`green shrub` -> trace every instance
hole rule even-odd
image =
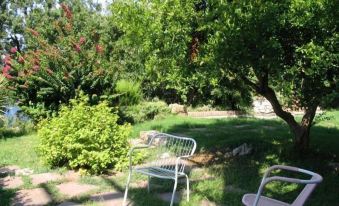
[[[38,126],[38,135],[40,139],[38,150],[40,154],[50,166],[67,166],[73,169],[78,169],[90,173],[102,173],[106,169],[111,168],[120,169],[127,165],[127,155],[129,148],[127,138],[132,128],[128,124],[122,125],[117,125],[118,116],[105,102],[92,106],[88,106],[88,97],[80,95],[80,98],[70,101],[70,107],[62,106],[57,117],[46,119],[41,121]]]
[[[119,80],[116,85],[116,91],[119,95],[120,93],[119,100],[119,104],[124,106],[131,105],[135,105],[139,103],[141,101],[142,97],[142,93],[140,87],[140,83],[136,82],[132,82],[127,80],[121,79],[123,80]]]
[[[120,108],[120,114],[119,116],[125,121],[132,123],[138,123],[153,119],[162,116],[166,115],[170,113],[170,110],[168,106],[165,102],[157,100],[153,101],[146,101],[141,103],[137,105],[129,106]]]

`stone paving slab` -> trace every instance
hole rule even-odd
[[[42,173],[40,174],[35,174],[30,176],[32,180],[32,184],[34,185],[38,185],[44,183],[46,183],[52,181],[57,181],[63,178],[62,177],[62,176],[56,173]]]
[[[124,197],[124,195],[122,192],[116,191],[111,191],[113,192],[109,192],[101,193],[90,196],[90,200],[95,201],[93,202],[98,203],[103,206],[109,206],[122,205]],[[132,205],[132,204],[128,199],[127,204],[128,205]]]
[[[8,189],[12,189],[17,188],[23,185],[24,184],[22,179],[21,177],[11,176],[7,176],[7,177],[0,179],[0,188]]]
[[[52,199],[50,195],[42,188],[35,188],[37,189],[25,190],[21,190],[17,192],[13,200],[12,206],[38,206],[46,205],[52,202]]]
[[[61,194],[71,197],[74,197],[79,196],[83,194],[87,193],[98,188],[97,186],[86,184],[81,184],[74,182],[69,182],[67,183],[63,183],[59,185],[56,186]]]

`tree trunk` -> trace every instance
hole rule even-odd
[[[295,149],[301,152],[304,152],[308,150],[309,148],[310,137],[309,139],[310,131],[310,127],[306,128],[299,126],[301,127],[296,128],[292,131],[294,134],[294,143]]]
[[[264,89],[257,87],[257,92],[265,97],[271,104],[276,115],[281,118],[289,125],[290,129],[294,135],[294,139],[295,147],[298,151],[302,152],[306,152],[309,148],[310,137],[310,129],[312,125],[313,120],[315,116],[316,110],[318,104],[314,104],[310,107],[306,108],[305,113],[300,124],[296,122],[296,121],[293,115],[289,112],[283,110],[281,105],[278,100],[274,90],[269,87],[267,87]]]

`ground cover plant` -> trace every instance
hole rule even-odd
[[[191,202],[186,203],[184,199],[178,204],[188,206],[199,205],[202,200],[208,200],[221,205],[230,205],[234,206],[241,205],[241,198],[244,193],[256,191],[265,168],[275,164],[283,164],[297,166],[317,172],[323,176],[324,180],[312,195],[307,205],[317,206],[326,205],[336,205],[338,198],[338,171],[328,165],[338,161],[338,155],[339,142],[338,138],[339,111],[326,112],[329,119],[324,119],[315,125],[311,147],[311,152],[301,158],[298,153],[293,152],[293,141],[290,133],[286,130],[288,126],[278,119],[265,120],[261,119],[245,118],[211,119],[197,119],[173,116],[165,119],[145,122],[134,126],[131,137],[138,137],[140,131],[153,129],[174,134],[188,136],[195,138],[198,144],[198,154],[212,154],[213,158],[208,162],[201,161],[200,170],[193,171],[190,175],[192,180]],[[38,140],[35,134],[32,135],[1,140],[0,145],[5,150],[0,150],[0,164],[16,164],[20,166],[33,168],[40,172],[49,171],[41,162],[34,150]],[[130,193],[130,199],[138,205],[148,205],[152,206],[167,205],[168,203],[160,201],[154,192],[161,192],[171,191],[172,182],[152,180],[154,191],[148,195],[146,188],[133,186]],[[103,176],[90,176],[81,178],[81,182],[93,184],[100,187],[99,191],[108,191],[113,188],[122,191],[124,190],[127,172],[120,175],[107,178]],[[296,185],[279,184],[275,183],[268,186],[265,195],[272,196],[285,201],[290,201],[297,195],[301,188]],[[252,144],[254,151],[250,155],[232,158],[224,157],[225,152],[244,143]],[[48,187],[55,198],[55,204],[68,199],[54,191],[57,183],[49,183]],[[86,196],[73,200],[88,205],[94,204]],[[10,198],[15,194],[1,189],[2,198]],[[144,176],[134,176],[134,181],[142,183],[146,180]],[[20,153],[22,144],[27,145],[23,153]],[[185,188],[185,184],[179,184],[179,190]],[[198,179],[206,175],[207,179]],[[25,155],[24,160],[21,156]]]

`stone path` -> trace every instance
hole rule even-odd
[[[94,205],[103,206],[122,205],[123,201],[123,192],[115,190],[113,190],[106,192],[95,193],[100,187],[95,185],[79,183],[80,175],[73,171],[69,171],[62,175],[55,173],[50,173],[32,174],[27,176],[31,181],[33,189],[23,189],[24,183],[22,176],[26,175],[25,173],[15,177],[16,171],[21,171],[23,170],[16,166],[8,166],[0,168],[0,188],[6,189],[17,189],[11,205],[16,206],[33,206],[31,205],[39,206],[51,204],[54,205],[58,201],[53,199],[52,196],[44,185],[49,182],[57,182],[55,186],[54,186],[62,196],[67,198],[65,201],[56,206],[81,206],[84,204],[76,202],[77,198],[87,194],[85,201],[93,202]],[[171,192],[157,193],[158,198],[164,201],[170,202],[172,194]],[[177,191],[175,196],[174,203],[180,203],[181,199],[186,200],[185,191]],[[147,188],[147,181],[142,180],[135,182],[135,185],[131,184],[132,187],[143,188]],[[202,206],[215,206],[215,204],[204,200],[201,203]],[[133,201],[128,200],[128,205],[133,205]],[[151,187],[154,188],[158,186],[154,183]],[[198,179],[207,177],[203,175]],[[71,201],[69,200],[72,198],[76,198]],[[1,196],[0,201],[1,203]]]
[[[52,202],[52,199],[45,189],[41,188],[34,188],[36,189],[25,190],[21,190],[17,192],[14,199],[13,200],[13,206],[40,205],[44,205],[48,204]]]
[[[62,179],[62,176],[58,174],[52,173],[44,173],[40,174],[35,174],[30,176],[32,180],[32,184],[35,185],[37,185],[45,183],[52,181],[57,181]]]
[[[8,176],[4,178],[1,178],[0,181],[0,187],[6,189],[14,189],[19,187],[23,185],[24,184],[23,181],[21,177],[13,176]]]
[[[93,190],[98,189],[98,187],[93,185],[84,184],[80,184],[76,182],[66,182],[68,183],[63,183],[59,185],[56,186],[60,193],[71,198],[79,196],[85,193],[87,193]]]

